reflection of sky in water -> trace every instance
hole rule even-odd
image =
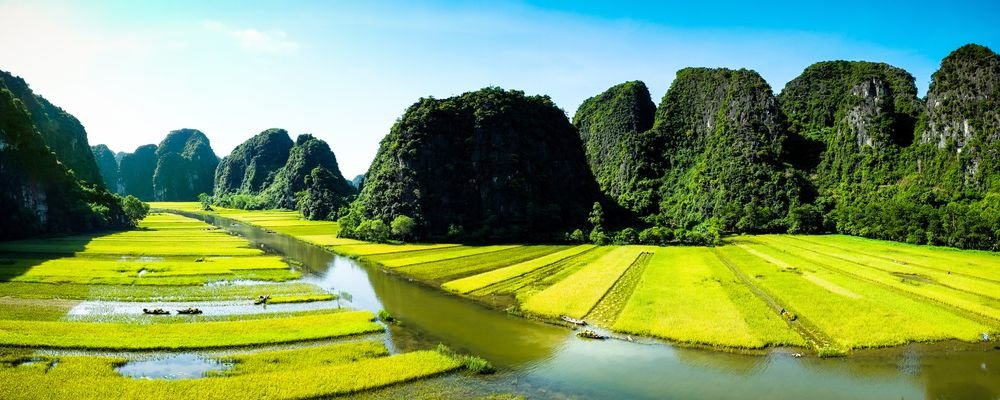
[[[348,292],[352,298],[350,303],[355,308],[368,310],[376,312],[384,307],[369,280],[369,273],[354,260],[349,258],[330,254],[331,258],[323,271],[319,271],[314,275],[303,276],[302,281],[315,284],[330,292],[335,293],[342,290]]]
[[[336,301],[325,301],[302,303],[255,305],[249,300],[243,301],[213,301],[191,302],[156,302],[81,301],[68,312],[67,319],[91,319],[95,317],[114,317],[129,316],[145,318],[185,318],[189,316],[176,314],[178,309],[197,308],[204,312],[200,316],[269,314],[328,309],[335,309],[339,307]],[[142,308],[152,309],[161,308],[170,312],[170,316],[162,316],[144,315]]]
[[[116,369],[121,375],[136,378],[171,379],[188,379],[204,377],[209,371],[220,371],[231,367],[231,365],[193,353],[183,353],[165,356],[161,356],[132,360]]]

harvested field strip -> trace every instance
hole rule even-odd
[[[380,264],[389,268],[395,268],[423,263],[440,261],[499,251],[519,247],[518,245],[498,245],[494,246],[480,246],[474,247],[464,246],[435,250],[431,250],[415,253],[406,257],[390,259],[376,260]]]
[[[550,254],[567,248],[567,246],[522,246],[509,249],[464,257],[450,259],[434,262],[424,263],[397,268],[395,271],[427,281],[444,282],[523,262]]]
[[[972,275],[959,272],[954,272],[947,268],[937,268],[868,253],[864,249],[846,248],[829,244],[813,239],[800,238],[795,236],[780,236],[797,241],[802,245],[811,249],[821,250],[837,257],[867,266],[901,274],[910,274],[931,277],[936,283],[956,289],[984,295],[993,295],[992,298],[997,299],[995,295],[1000,289],[1000,281],[981,276]],[[983,272],[988,268],[975,268]],[[996,262],[1000,263],[1000,257]]]
[[[600,247],[596,247],[576,255],[550,264],[515,278],[506,280],[481,288],[469,293],[474,296],[483,296],[491,294],[502,294],[517,293],[522,289],[556,273],[568,266],[575,263],[576,259],[586,259],[590,253],[594,252]],[[534,259],[539,257],[526,258],[526,260]]]
[[[30,347],[120,350],[157,350],[198,349],[282,343],[333,338],[382,331],[382,326],[373,322],[374,315],[365,311],[298,316],[282,318],[233,321],[141,325],[122,323],[72,322],[50,321],[0,321],[0,345]]]
[[[445,289],[460,293],[468,293],[502,281],[515,278],[526,274],[543,267],[567,258],[577,255],[594,247],[593,245],[580,245],[532,260],[531,260],[472,276],[447,282],[441,286]]]
[[[1000,327],[1000,302],[987,297],[956,290],[943,286],[899,277],[878,269],[867,267],[863,265],[799,245],[796,241],[785,238],[769,236],[754,238],[754,240],[797,257],[810,261],[816,265],[849,276],[869,281],[921,300],[939,304],[989,325]]]
[[[716,345],[741,348],[760,348],[772,345],[804,345],[804,341],[733,276],[732,272],[707,248],[682,248],[657,248],[638,285],[613,326],[616,331],[657,337],[685,343]]]
[[[806,323],[813,325],[832,339],[841,351],[858,348],[891,346],[910,342],[954,339],[973,341],[978,337],[978,333],[990,329],[984,325],[948,312],[935,305],[920,301],[878,284],[839,273],[819,266],[814,262],[774,248],[746,241],[738,246],[726,246],[719,250],[744,273],[754,285],[765,290],[788,310]],[[818,286],[803,276],[809,273],[858,295],[854,297],[838,295],[824,295],[817,292]],[[780,267],[767,260],[780,260]],[[758,257],[754,254],[766,254],[768,259]],[[746,248],[753,249],[754,253],[746,252]]]
[[[283,368],[279,370],[202,379],[164,380],[156,379],[131,379],[120,375],[113,369],[126,360],[119,358],[78,356],[50,357],[37,368],[15,367],[15,363],[0,361],[0,378],[5,384],[0,386],[0,397],[7,399],[45,398],[58,400],[123,399],[142,399],[159,398],[208,400],[217,399],[230,399],[323,398],[354,393],[430,377],[459,369],[462,365],[453,358],[434,351],[419,351],[385,357],[365,358],[355,362],[326,364],[319,362],[298,368]],[[45,366],[58,359],[58,367],[50,370]],[[53,386],[53,380],[61,383]]]
[[[640,254],[632,264],[598,303],[587,315],[585,318],[593,321],[605,326],[612,326],[620,313],[624,308],[633,292],[636,288],[653,254],[650,252],[645,252]]]
[[[647,247],[639,246],[622,246],[615,249],[572,275],[529,298],[522,305],[522,310],[542,316],[555,317],[566,315],[576,318],[583,318],[611,288],[641,254],[652,249]]]

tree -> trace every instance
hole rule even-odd
[[[149,205],[143,202],[134,196],[128,195],[122,199],[122,207],[124,212],[130,223],[133,227],[138,225],[138,222],[145,218],[148,214],[149,210]]]
[[[206,193],[201,193],[198,195],[198,199],[201,205],[201,209],[207,211],[211,211],[212,209],[211,207],[212,197]]]
[[[594,202],[592,207],[592,211],[589,213],[588,220],[592,226],[596,229],[600,228],[603,224],[604,220],[603,210],[601,204],[598,202]]]
[[[399,215],[390,224],[392,234],[401,240],[405,240],[411,237],[416,227],[416,223],[414,219],[405,215]]]
[[[361,239],[369,241],[382,243],[388,241],[390,233],[389,227],[382,221],[378,219],[370,219],[361,222],[355,230],[355,237]]]
[[[575,229],[568,237],[569,241],[576,243],[581,243],[586,242],[587,238],[581,229]]]

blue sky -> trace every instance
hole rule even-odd
[[[0,1],[0,68],[24,77],[36,91],[78,117],[87,127],[91,144],[106,143],[115,151],[131,151],[139,145],[159,142],[168,131],[189,126],[206,132],[220,157],[247,138],[267,128],[282,127],[294,134],[312,133],[330,142],[347,178],[366,171],[380,141],[405,108],[422,96],[445,97],[491,85],[549,95],[571,115],[582,101],[620,82],[639,79],[647,83],[656,102],[666,92],[678,69],[689,66],[752,68],[766,78],[776,93],[808,65],[821,60],[843,59],[887,62],[912,72],[922,95],[943,56],[970,41],[1000,49],[1000,2],[765,2],[678,2],[528,1],[524,2],[380,1],[73,1]]]

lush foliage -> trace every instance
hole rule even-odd
[[[653,206],[650,201],[653,197],[654,188],[650,181],[652,170],[651,160],[642,153],[646,150],[643,133],[652,128],[656,108],[644,83],[640,81],[630,81],[613,87],[601,94],[583,101],[572,120],[579,132],[584,145],[588,162],[602,191],[623,206],[637,213],[648,213]]]
[[[4,71],[0,71],[0,88],[6,88],[14,98],[19,100],[41,140],[55,155],[58,160],[74,173],[77,178],[85,181],[90,185],[96,185],[100,188],[104,187],[103,180],[89,145],[87,135],[82,124],[72,115],[33,92],[24,80]]]
[[[152,144],[139,146],[133,153],[127,153],[122,156],[119,165],[119,177],[123,193],[133,195],[142,200],[147,201],[155,200],[153,189],[153,177],[157,167],[157,159],[156,154],[157,146]]]
[[[354,220],[373,219],[388,223],[400,215],[407,215],[416,221],[415,238],[463,240],[561,239],[563,233],[584,225],[586,216],[598,192],[586,163],[579,136],[564,114],[548,97],[526,96],[523,92],[488,88],[443,100],[423,98],[408,109],[383,141],[365,180],[359,199],[362,208]]]
[[[229,155],[222,159],[215,173],[214,194],[218,196],[233,193],[258,193],[272,183],[278,170],[286,164],[290,151],[294,144],[286,131],[282,129],[268,129],[252,137],[235,148]]]
[[[157,164],[153,177],[153,190],[155,199],[161,201],[196,200],[199,193],[208,193],[212,191],[213,179],[219,160],[212,150],[208,139],[202,132],[192,129],[181,129],[169,133],[156,149]]]
[[[31,95],[30,100],[48,107],[55,107],[31,93],[21,79],[13,79],[4,72],[0,73],[0,113],[0,210],[0,239],[19,238],[48,233],[61,233],[123,227],[128,226],[128,221],[122,210],[120,198],[106,191],[94,166],[93,183],[78,179],[77,175],[66,167],[67,161],[59,158],[53,148],[65,148],[64,143],[58,145],[45,143],[42,132],[53,126],[37,127],[38,114],[30,114],[25,102],[13,93],[8,84],[15,84],[14,90],[22,91],[22,97]],[[49,132],[49,141],[58,140],[68,142],[79,139],[86,144],[85,136],[81,139],[68,132],[62,137],[58,130]],[[95,164],[90,149],[86,146],[86,153],[90,164]],[[76,122],[70,115],[63,113],[61,121]],[[85,135],[80,127],[79,135]]]
[[[104,184],[110,190],[117,193],[122,193],[119,189],[119,170],[118,161],[112,151],[106,145],[101,144],[91,147],[92,152],[95,159]]]

